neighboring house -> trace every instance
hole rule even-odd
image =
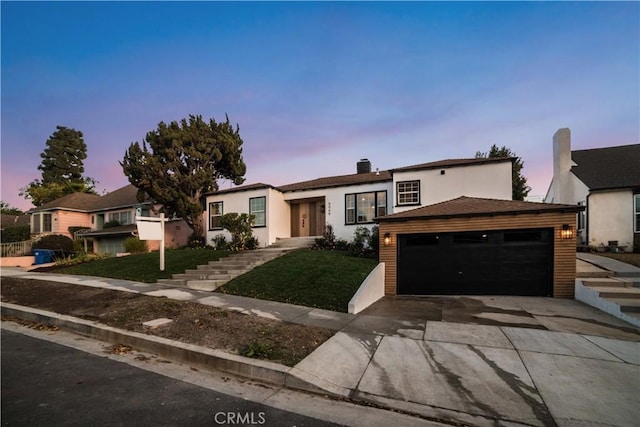
[[[586,208],[584,212],[578,214],[578,245],[591,246],[602,249],[609,248],[616,250],[632,251],[635,243],[636,247],[640,246],[640,144],[571,151],[571,137],[570,130],[565,128],[557,131],[553,138],[553,160],[554,174],[544,202],[551,203],[577,204]]]
[[[72,193],[26,212],[31,215],[31,230],[33,235],[52,234],[62,234],[73,238],[72,230],[83,227],[91,230],[82,233],[83,237],[92,238],[94,243],[94,252],[115,255],[124,251],[124,240],[129,237],[135,236],[137,231],[135,221],[135,216],[158,216],[153,213],[153,204],[150,199],[140,203],[137,199],[137,189],[132,185],[128,185],[102,196],[80,193]],[[176,247],[185,245],[190,234],[190,228],[181,220],[174,220],[168,222],[165,228],[165,247]],[[159,242],[149,241],[148,245],[151,250],[159,248]],[[105,228],[105,224],[111,225],[116,222],[121,225]]]
[[[510,200],[512,192],[512,158],[473,159],[452,159],[381,171],[372,172],[370,162],[365,158],[357,163],[356,174],[326,177],[277,187],[263,183],[246,185],[205,194],[208,228],[206,239],[210,245],[214,236],[227,233],[220,227],[220,217],[227,213],[247,213],[255,216],[254,233],[262,246],[274,243],[277,238],[319,236],[323,234],[326,224],[331,224],[337,237],[351,240],[357,226],[374,226],[374,218],[440,202],[462,196],[468,196]]]
[[[7,228],[28,224],[29,224],[29,216],[25,214],[18,215],[8,214],[0,214],[0,230],[3,230]]]
[[[7,214],[2,213],[4,214],[0,214],[0,242],[6,243],[5,239],[6,235],[3,235],[4,230],[25,225],[29,225],[29,215],[23,214],[19,215]],[[17,237],[18,235],[14,233],[7,232],[9,236],[8,239],[12,242],[11,237]]]

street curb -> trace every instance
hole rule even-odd
[[[250,379],[269,383],[277,386],[300,390],[308,392],[336,397],[344,397],[343,395],[324,389],[301,377],[294,369],[271,362],[254,359],[228,353],[218,350],[144,334],[115,328],[91,321],[34,308],[7,303],[2,303],[0,308],[3,315],[11,316],[24,320],[38,323],[54,325],[73,333],[105,342],[125,344],[139,350],[156,354],[160,356],[187,364],[209,369],[218,370]]]

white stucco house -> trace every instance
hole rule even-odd
[[[640,245],[640,144],[571,151],[571,134],[568,128],[557,130],[553,138],[553,177],[544,202],[551,203],[578,204],[585,207],[584,211],[578,214],[578,244],[604,249],[632,251],[635,245]]]
[[[375,218],[464,196],[506,200],[512,200],[512,158],[474,159],[451,159],[381,171],[372,171],[370,160],[364,159],[358,161],[355,174],[326,177],[276,187],[265,183],[245,185],[206,194],[207,243],[211,244],[214,236],[227,233],[219,226],[219,219],[223,214],[235,212],[255,215],[254,233],[262,247],[274,243],[277,238],[319,236],[324,232],[326,224],[331,224],[337,237],[350,241],[357,226],[373,227]]]

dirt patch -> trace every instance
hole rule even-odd
[[[132,293],[47,281],[6,277],[2,279],[2,301],[41,309],[94,321],[113,327],[159,336],[174,340],[227,351],[231,353],[269,360],[292,367],[335,333],[331,330],[262,318],[195,303],[171,300],[163,297],[153,297]],[[159,318],[168,318],[174,320],[170,324],[154,329],[144,328],[142,323]]]

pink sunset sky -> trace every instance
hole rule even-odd
[[[495,144],[507,146],[523,158],[531,195],[545,195],[552,173],[551,137],[558,128],[571,127],[573,150],[640,143],[640,4],[636,2],[497,2],[339,3],[95,2],[2,2],[1,199],[13,206],[28,210],[32,204],[18,195],[19,189],[40,176],[37,167],[47,139],[59,124],[82,131],[88,147],[85,174],[98,180],[98,192],[112,191],[128,183],[118,163],[129,145],[163,122],[178,120],[192,113],[240,124],[248,183],[262,182],[277,185],[325,176],[355,173],[356,161],[366,157],[380,170],[443,159],[471,157]]]

